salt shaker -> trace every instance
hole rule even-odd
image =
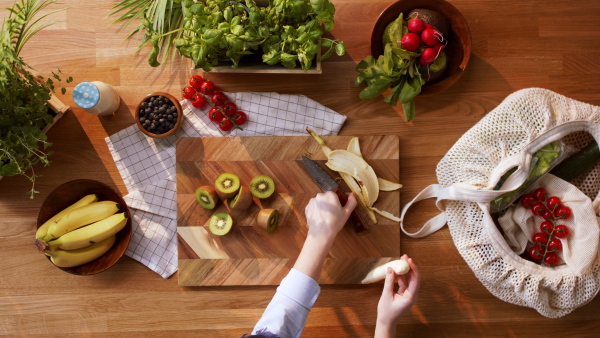
[[[91,82],[83,82],[78,84],[73,91],[73,98],[76,104],[85,110],[89,113],[101,116],[113,114],[118,108],[120,104],[120,98],[117,92],[111,85],[98,81]]]

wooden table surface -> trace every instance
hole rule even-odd
[[[125,195],[126,189],[103,138],[133,124],[133,109],[148,92],[165,91],[177,96],[192,72],[186,64],[177,62],[164,68],[151,68],[146,61],[146,51],[135,57],[136,41],[125,42],[107,16],[114,1],[65,0],[70,9],[55,16],[64,21],[40,33],[29,42],[21,56],[44,75],[58,68],[75,79],[62,99],[73,108],[47,134],[53,144],[50,166],[34,168],[41,176],[35,184],[39,192],[33,200],[28,199],[29,181],[19,176],[0,180],[0,335],[123,336],[165,336],[236,337],[249,333],[275,292],[275,287],[179,287],[176,275],[166,280],[127,256],[106,272],[88,278],[69,275],[52,266],[34,247],[35,221],[39,207],[52,189],[67,180],[87,178],[103,181]],[[332,34],[346,43],[347,55],[325,61],[322,75],[256,75],[208,74],[224,91],[272,91],[305,95],[349,117],[340,134],[345,135],[393,134],[400,136],[400,170],[403,185],[401,200],[402,206],[428,185],[437,182],[435,171],[438,162],[458,138],[511,93],[526,87],[543,87],[591,104],[600,105],[600,1],[523,1],[449,0],[462,12],[469,24],[473,39],[471,60],[463,77],[444,94],[417,98],[414,124],[406,124],[395,109],[376,99],[362,103],[354,86],[355,65],[369,53],[369,36],[376,18],[392,0],[336,0],[336,26]],[[415,259],[423,276],[418,303],[399,322],[398,335],[420,337],[443,336],[555,336],[559,331],[572,336],[597,335],[600,319],[600,298],[559,319],[546,319],[534,310],[506,303],[491,295],[480,283],[458,253],[446,228],[424,239],[401,238],[402,251]],[[304,329],[304,337],[367,337],[373,335],[381,284],[362,286],[324,286]],[[114,116],[99,118],[75,107],[70,95],[75,83],[98,80],[114,85],[124,102]],[[431,200],[416,206],[406,221],[413,230],[438,213]],[[11,4],[10,0],[0,0],[2,8]]]

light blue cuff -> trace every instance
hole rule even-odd
[[[291,269],[287,276],[282,281],[280,285],[277,289],[277,291],[285,295],[304,307],[308,310],[310,310],[315,302],[320,292],[320,286],[315,280],[303,273],[295,269]]]

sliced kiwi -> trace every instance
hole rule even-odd
[[[212,209],[216,206],[217,202],[217,194],[215,190],[212,186],[200,186],[195,192],[195,196],[197,201],[203,208],[208,209]]]
[[[223,173],[215,180],[215,185],[216,191],[219,197],[224,199],[233,197],[237,192],[240,186],[240,180],[238,176],[234,174],[228,173]]]
[[[214,234],[220,236],[226,235],[231,229],[233,224],[233,220],[231,216],[227,213],[223,212],[217,212],[210,217],[209,224],[209,230]]]
[[[278,222],[279,218],[279,214],[278,210],[274,209],[263,209],[259,211],[257,218],[257,224],[263,229],[269,233],[272,233],[277,227]]]
[[[267,198],[272,195],[275,190],[275,184],[272,178],[268,176],[264,175],[258,175],[251,180],[250,185],[250,190],[253,195],[261,199]]]
[[[245,210],[249,208],[253,202],[252,195],[249,188],[245,186],[241,186],[239,190],[237,195],[231,200],[230,205],[229,205],[231,209],[236,210]]]

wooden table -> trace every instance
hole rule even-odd
[[[31,184],[22,177],[3,178],[0,183],[0,335],[46,335],[161,336],[192,335],[204,337],[237,337],[250,332],[274,293],[276,287],[220,287],[184,288],[178,286],[176,275],[166,280],[127,256],[106,272],[92,277],[71,276],[57,269],[35,250],[33,242],[37,212],[43,200],[53,188],[70,179],[89,178],[106,182],[125,196],[127,192],[103,138],[134,123],[133,110],[140,99],[151,91],[166,91],[177,96],[192,72],[185,64],[175,63],[164,68],[150,68],[146,61],[146,50],[139,56],[134,55],[136,41],[122,42],[122,36],[106,17],[113,1],[88,1],[66,0],[70,9],[56,16],[66,21],[38,34],[28,44],[22,54],[26,61],[45,75],[58,68],[75,78],[63,100],[75,108],[70,95],[75,84],[85,81],[103,81],[115,86],[124,101],[116,115],[99,119],[77,108],[66,114],[47,134],[54,145],[51,166],[35,168],[39,177],[35,187],[40,193],[31,201],[26,194]],[[468,20],[473,37],[473,52],[469,66],[461,80],[443,94],[415,99],[417,108],[414,124],[406,124],[394,109],[378,99],[362,102],[354,85],[355,65],[368,54],[370,32],[377,16],[392,0],[334,0],[337,11],[333,35],[346,43],[348,54],[342,57],[334,57],[323,63],[323,75],[248,75],[218,74],[208,76],[226,91],[278,91],[283,93],[304,94],[349,117],[341,135],[394,134],[400,136],[400,166],[402,181],[401,203],[405,204],[427,185],[436,183],[435,166],[456,140],[513,91],[529,87],[544,87],[585,102],[600,106],[600,6],[597,1],[520,1],[450,0]],[[420,241],[404,236],[401,241],[402,250],[414,258],[423,276],[419,301],[399,322],[398,335],[420,337],[443,336],[554,336],[558,331],[576,336],[597,334],[600,321],[600,299],[596,299],[563,318],[551,320],[543,317],[534,310],[509,304],[497,299],[482,286],[456,250],[448,231],[444,229]],[[306,324],[304,337],[367,337],[373,334],[381,284],[364,286],[324,286]],[[409,228],[415,229],[438,212],[432,202],[423,202],[409,214]],[[12,1],[0,0],[2,7],[10,5]]]

